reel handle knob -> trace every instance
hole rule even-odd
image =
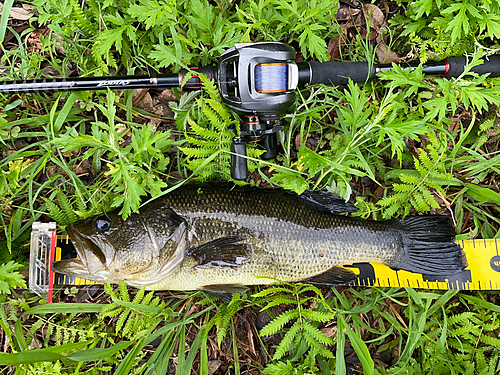
[[[246,145],[242,137],[234,137],[230,147],[231,153],[231,177],[235,180],[246,180],[248,173],[248,168],[246,156]]]
[[[267,160],[274,159],[277,155],[277,134],[278,133],[274,132],[265,136],[258,142],[260,147],[264,149],[266,152],[260,156],[262,160]]]

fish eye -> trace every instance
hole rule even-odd
[[[112,224],[110,220],[106,217],[100,217],[96,219],[94,223],[94,228],[99,231],[104,231],[108,230],[111,226]]]

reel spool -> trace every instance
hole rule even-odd
[[[284,128],[278,125],[279,115],[294,103],[296,95],[294,91],[297,87],[299,79],[299,73],[298,68],[294,61],[296,52],[290,47],[281,43],[273,42],[263,42],[261,43],[239,44],[226,51],[221,57],[218,68],[219,88],[223,102],[229,107],[239,113],[242,118],[242,124],[239,137],[235,137],[231,146],[232,155],[231,166],[231,177],[236,180],[245,180],[248,174],[245,142],[257,142],[266,151],[260,158],[265,159],[271,159],[277,156],[277,140],[276,133]]]

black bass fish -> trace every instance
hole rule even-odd
[[[154,290],[205,290],[221,296],[246,290],[245,285],[275,283],[276,279],[289,282],[301,281],[321,285],[337,285],[349,283],[356,279],[355,272],[340,266],[359,262],[379,262],[394,268],[431,275],[448,275],[463,271],[467,265],[463,250],[454,241],[454,232],[447,216],[416,216],[385,221],[369,221],[337,214],[356,211],[355,206],[328,192],[310,191],[298,195],[278,189],[239,188],[230,189],[227,185],[190,186],[186,184],[164,197],[150,203],[124,221],[116,211],[78,222],[68,227],[67,231],[77,251],[78,258],[54,262],[53,269],[57,272],[101,282],[123,280],[129,285]]]

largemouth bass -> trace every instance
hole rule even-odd
[[[275,283],[276,279],[289,282],[301,281],[321,285],[338,285],[356,280],[355,272],[340,266],[358,262],[379,262],[394,268],[431,275],[448,275],[463,271],[467,264],[463,251],[454,241],[454,232],[446,216],[416,216],[385,221],[369,221],[337,214],[356,211],[355,206],[330,193],[318,191],[307,191],[301,196],[278,189],[273,190],[244,187],[231,189],[226,185],[186,186],[176,189],[165,197],[150,203],[124,221],[116,211],[78,222],[68,227],[67,231],[77,251],[78,258],[54,262],[53,269],[57,272],[101,282],[123,280],[129,285],[154,290],[204,290],[220,295],[243,291],[246,285]]]

